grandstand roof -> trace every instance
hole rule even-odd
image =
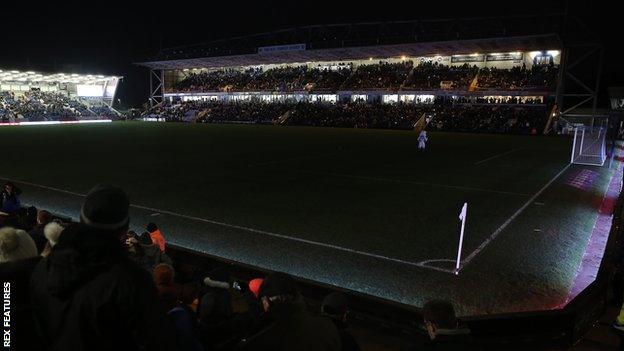
[[[28,83],[28,84],[39,83],[63,83],[86,84],[91,84],[121,78],[120,76],[91,75],[64,73],[45,73],[30,71],[6,70],[0,69],[0,83],[5,82]]]
[[[266,53],[256,53],[236,55],[230,55],[144,62],[137,64],[153,69],[182,69],[232,67],[267,64],[355,60],[398,58],[402,56],[414,57],[419,56],[506,52],[554,49],[559,49],[563,46],[557,34],[548,34],[546,35],[539,35],[482,39],[408,43],[387,45],[378,45],[305,50],[281,51]]]

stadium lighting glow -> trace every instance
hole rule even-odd
[[[47,125],[70,124],[79,124],[102,123],[109,123],[113,121],[109,119],[102,119],[100,120],[88,120],[66,121],[40,121],[32,122],[28,121],[20,122],[14,122],[0,123],[0,126],[24,126],[43,125]]]
[[[402,57],[401,55],[401,60],[406,60],[406,56],[404,54]]]
[[[552,56],[556,56],[560,54],[560,51],[558,50],[548,50],[547,53]]]
[[[108,76],[100,75],[96,76],[91,74],[87,75],[58,73],[50,74],[45,74],[33,71],[27,71],[21,72],[16,70],[8,71],[0,70],[0,81],[5,82],[23,82],[28,81],[34,83],[65,83],[70,82],[86,84],[93,84],[99,82],[114,80],[121,78],[116,76]]]

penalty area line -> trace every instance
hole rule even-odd
[[[460,271],[468,264],[481,252],[510,224],[532,203],[549,187],[569,168],[571,164],[568,164],[562,169],[541,188],[519,208],[504,222],[486,239],[472,252],[461,262]]]
[[[213,220],[174,212],[130,203],[130,207],[146,211],[169,215],[181,218],[239,230],[272,237],[301,243],[315,246],[377,259],[390,262],[448,273],[453,273],[452,270],[427,265],[431,260],[419,262],[414,262],[390,257],[382,255],[354,249],[347,248],[336,245],[295,237],[254,228],[238,225]],[[23,181],[0,177],[0,180],[7,181],[52,191],[80,197],[86,197],[86,194],[71,191],[54,187]]]

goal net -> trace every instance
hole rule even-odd
[[[581,125],[575,127],[573,145],[571,159],[571,163],[577,164],[601,166],[603,165],[607,157],[606,152],[606,126],[587,126]]]

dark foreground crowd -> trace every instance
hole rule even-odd
[[[9,345],[14,350],[183,350],[193,351],[224,350],[361,350],[358,341],[350,334],[348,301],[344,294],[335,292],[326,296],[319,311],[311,311],[297,288],[295,280],[288,274],[277,272],[247,282],[233,281],[226,269],[218,268],[198,276],[185,274],[183,269],[176,271],[174,262],[168,257],[165,236],[156,224],[149,223],[141,235],[129,230],[129,199],[124,191],[114,186],[98,185],[88,193],[80,210],[80,221],[76,223],[60,220],[46,211],[22,208],[19,199],[20,190],[13,184],[7,182],[0,195],[0,276],[4,289],[4,328],[10,330]],[[457,320],[452,304],[442,301],[431,301],[423,307],[424,326],[429,336],[414,344],[414,350],[456,350],[477,349],[468,330]]]

